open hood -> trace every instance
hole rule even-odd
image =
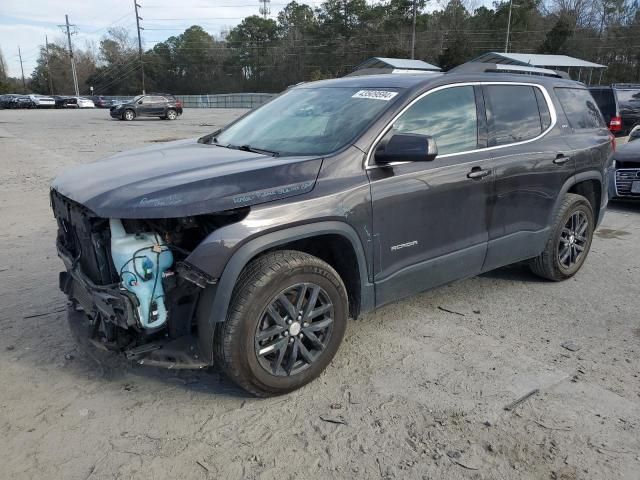
[[[74,167],[53,180],[52,188],[68,198],[83,205],[97,215],[104,218],[173,218],[205,214],[262,203],[305,193],[313,189],[322,161],[316,157],[276,157],[199,143],[195,139],[172,142],[117,154],[99,161]]]

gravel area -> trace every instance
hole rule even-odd
[[[616,203],[610,208],[596,236],[586,264],[576,277],[563,283],[542,282],[519,265],[505,268],[397,302],[350,323],[341,349],[327,372],[309,386],[283,397],[264,400],[248,397],[216,371],[182,372],[146,368],[80,348],[72,338],[64,316],[65,299],[58,289],[58,273],[63,267],[55,252],[55,223],[48,203],[48,184],[62,169],[145,144],[198,136],[213,131],[243,112],[239,110],[188,110],[175,122],[147,119],[125,122],[111,120],[106,110],[60,111],[0,111],[0,220],[0,477],[14,479],[292,479],[296,478],[431,479],[638,479],[640,460],[640,204]],[[534,394],[508,411],[504,407],[534,390]]]

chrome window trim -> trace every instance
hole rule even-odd
[[[549,133],[555,126],[557,122],[557,113],[550,95],[545,87],[537,83],[496,81],[494,82],[470,82],[454,83],[437,87],[421,94],[413,100],[398,113],[392,119],[375,139],[366,155],[365,166],[366,170],[404,164],[412,162],[393,162],[383,165],[378,165],[371,161],[372,154],[379,143],[392,127],[395,122],[410,108],[416,103],[425,97],[431,94],[445,89],[466,86],[503,85],[527,86],[538,88],[542,93],[550,113],[551,119],[551,125],[539,135],[531,139],[526,140],[503,145],[469,150],[461,152],[439,155],[435,159],[445,158],[456,155],[462,155],[484,151],[490,151],[508,147],[526,144],[540,139]]]

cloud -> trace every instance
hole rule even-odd
[[[10,76],[20,77],[20,63],[18,57],[18,46],[22,49],[25,75],[29,77],[36,63],[40,48],[47,34],[50,42],[66,44],[66,37],[58,26],[65,23],[65,14],[69,15],[70,23],[77,25],[77,35],[73,35],[73,44],[83,48],[87,41],[98,42],[111,26],[125,27],[135,33],[135,18],[131,0],[63,0],[2,0],[2,15],[0,19],[0,46],[5,57]],[[146,49],[173,35],[177,35],[190,26],[196,24],[200,25],[211,34],[219,35],[221,31],[229,29],[236,25],[246,16],[257,14],[260,3],[256,0],[137,0],[141,6],[140,15],[143,19],[141,24],[145,29],[143,36]],[[271,0],[272,19],[288,0]],[[315,6],[321,1],[297,1]]]

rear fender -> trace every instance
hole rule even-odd
[[[600,171],[587,171],[574,175],[567,180],[559,193],[555,202],[554,207],[550,213],[548,225],[552,225],[558,210],[565,196],[573,186],[584,181],[591,180],[595,180],[600,184],[601,192],[601,206],[600,204],[598,219],[596,219],[596,224],[599,224],[604,214],[608,201],[608,186]]]

